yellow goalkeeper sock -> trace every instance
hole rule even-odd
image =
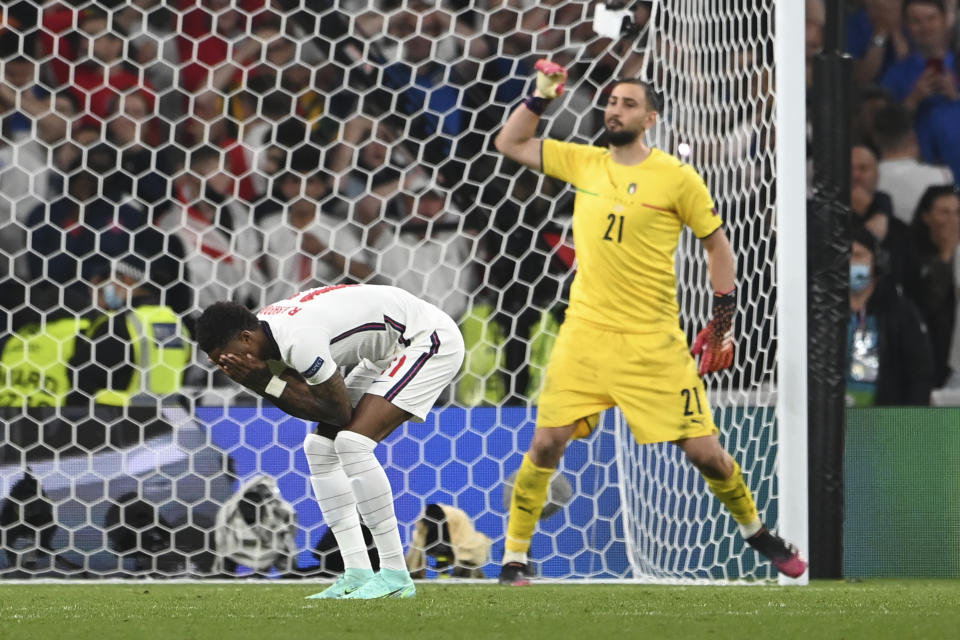
[[[506,552],[513,558],[526,555],[538,520],[547,498],[549,485],[554,469],[543,468],[535,465],[527,453],[524,457],[518,473],[512,494],[505,546]]]
[[[747,539],[762,527],[753,497],[744,480],[739,464],[734,460],[734,471],[726,480],[715,479],[704,476],[705,480],[712,491],[727,508],[740,526],[741,532]]]

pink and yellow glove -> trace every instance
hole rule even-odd
[[[536,91],[524,100],[524,105],[532,112],[540,117],[549,105],[550,101],[559,96],[564,92],[567,75],[567,70],[562,66],[545,59],[541,59],[534,64],[537,71]]]
[[[692,347],[692,355],[700,355],[699,375],[724,369],[732,366],[734,353],[733,324],[733,318],[736,307],[736,298],[735,289],[725,294],[715,293],[713,307],[713,317],[707,326],[700,331]]]
[[[545,59],[541,59],[534,64],[537,71],[537,80],[536,95],[543,98],[549,99],[553,99],[562,95],[565,89],[565,85],[568,75],[566,68],[558,64]]]

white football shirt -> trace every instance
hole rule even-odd
[[[427,350],[432,347],[431,336],[439,327],[448,327],[452,320],[436,307],[399,288],[374,285],[337,285],[308,290],[266,306],[257,314],[269,336],[278,346],[283,363],[299,372],[309,384],[321,384],[330,378],[341,367],[351,369],[365,360],[384,368],[406,348],[420,346]]]

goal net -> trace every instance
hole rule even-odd
[[[782,491],[777,472],[783,444],[776,417],[776,177],[773,1],[669,0],[630,3],[629,29],[617,40],[596,35],[591,26],[595,2],[514,0],[156,0],[14,3],[3,12],[0,161],[0,227],[3,322],[0,362],[0,571],[1,577],[302,577],[334,575],[339,559],[311,490],[301,441],[313,426],[285,415],[213,371],[189,339],[197,314],[215,300],[232,299],[255,309],[311,286],[356,282],[398,285],[441,307],[459,322],[469,351],[463,369],[427,422],[398,428],[377,450],[393,486],[404,545],[423,546],[419,525],[432,504],[461,509],[491,548],[451,560],[460,575],[497,575],[506,524],[505,486],[531,440],[539,390],[576,266],[571,233],[572,189],[506,161],[493,150],[492,137],[529,89],[535,60],[546,56],[569,67],[568,90],[544,116],[542,135],[594,144],[601,133],[604,98],[617,77],[644,77],[662,93],[666,107],[650,142],[694,165],[709,185],[739,261],[736,366],[706,380],[722,441],[741,464],[767,525],[779,525]],[[735,524],[672,445],[637,447],[619,413],[610,410],[592,437],[572,443],[561,464],[554,514],[539,523],[530,555],[543,577],[685,581],[767,579],[775,572],[744,545]],[[709,320],[711,292],[702,246],[685,232],[677,260],[682,325],[690,337]],[[447,561],[428,550],[418,560],[426,578],[448,573]]]

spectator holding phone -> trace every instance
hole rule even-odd
[[[960,170],[960,83],[957,76],[956,56],[949,48],[950,35],[948,15],[944,0],[904,0],[904,23],[914,48],[910,55],[887,70],[882,79],[882,84],[915,115],[917,135],[923,161],[933,164],[947,164],[956,176]]]

